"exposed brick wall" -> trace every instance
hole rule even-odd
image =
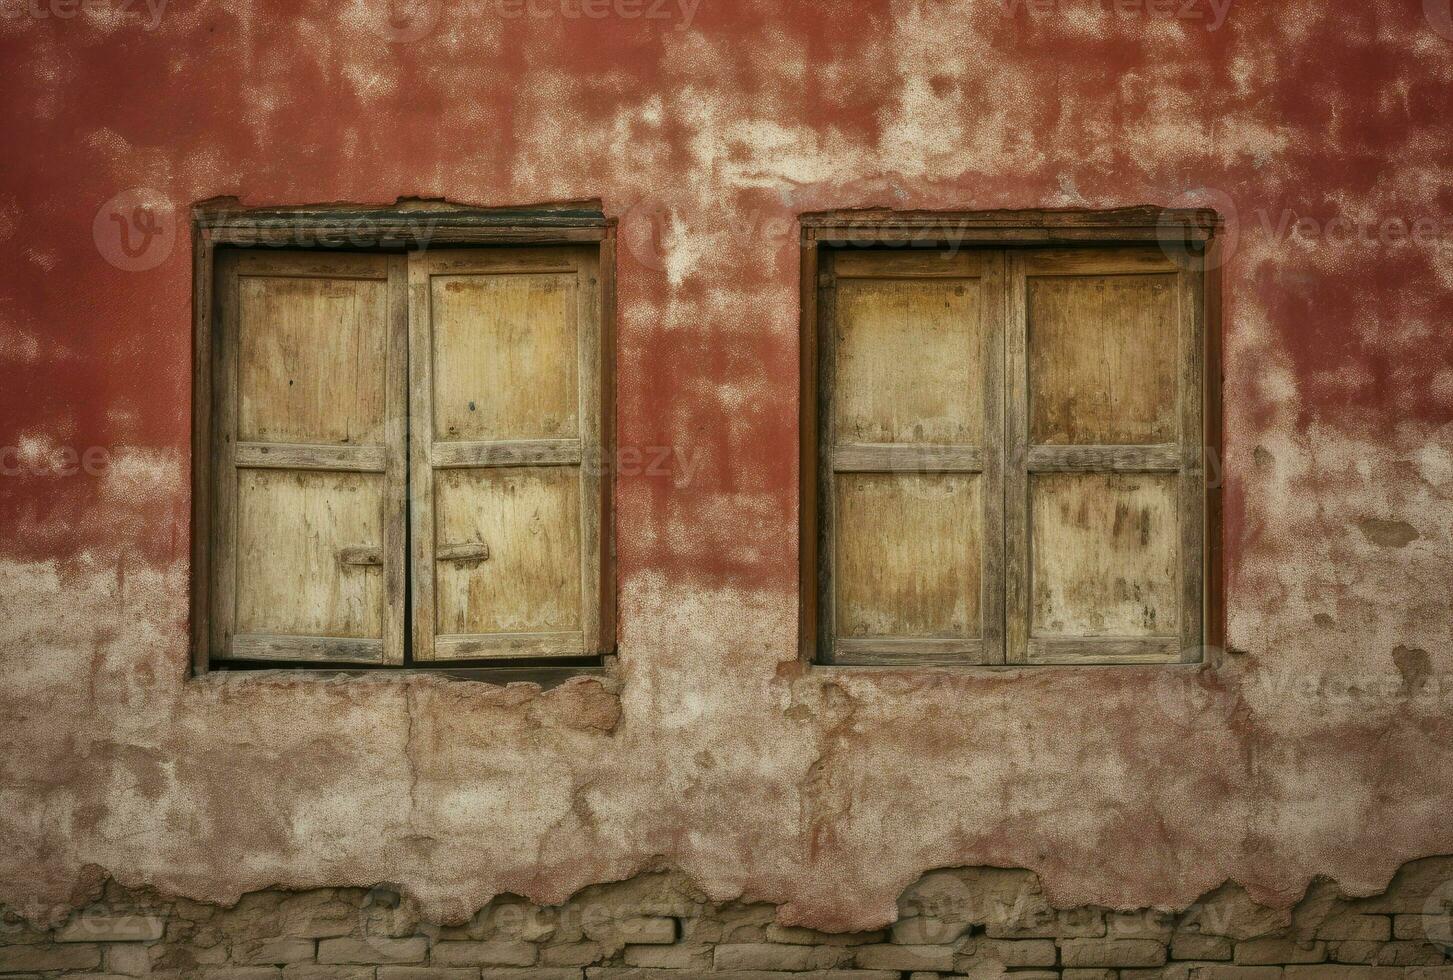
[[[584,890],[562,906],[542,908],[512,897],[499,897],[463,925],[432,925],[390,887],[255,892],[228,909],[108,884],[100,898],[57,927],[41,931],[8,914],[0,934],[0,976],[118,979],[141,976],[211,980],[662,980],[707,975],[753,980],[788,977],[822,980],[923,980],[943,976],[1005,977],[1028,980],[1453,980],[1453,856],[1409,862],[1381,896],[1349,900],[1331,882],[1317,882],[1290,914],[1258,906],[1236,885],[1223,886],[1181,913],[1052,907],[1029,871],[985,868],[936,871],[919,880],[900,898],[898,922],[873,933],[833,934],[776,924],[773,904],[714,903],[678,874],[656,873]]]

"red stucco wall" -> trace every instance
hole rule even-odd
[[[1291,902],[1315,873],[1368,893],[1409,857],[1453,851],[1453,691],[1446,691],[1453,603],[1453,131],[1453,22],[1446,0],[1235,2],[1117,3],[746,3],[574,6],[474,2],[415,8],[417,31],[388,31],[377,3],[173,2],[158,12],[117,0],[16,0],[0,11],[4,156],[0,156],[0,462],[0,730],[0,900],[40,912],[104,874],[213,900],[265,885],[400,882],[436,913],[461,916],[504,889],[546,901],[650,865],[680,866],[715,894],[784,902],[785,921],[862,928],[891,918],[896,893],[926,868],[966,863],[1030,867],[1061,903],[1182,905],[1229,877],[1268,902]],[[691,476],[623,475],[617,488],[621,667],[617,686],[582,680],[555,690],[392,678],[328,682],[276,676],[186,679],[191,277],[185,208],[219,194],[250,204],[374,202],[419,195],[492,206],[596,198],[619,220],[619,443],[675,448]],[[1216,206],[1232,225],[1224,278],[1229,657],[1184,687],[1155,669],[1003,673],[804,671],[796,666],[797,213],[827,208],[1111,207],[1135,204]],[[139,187],[170,203],[173,239],[128,264],[107,216],[115,195]],[[95,447],[90,464],[63,476],[53,466]]]

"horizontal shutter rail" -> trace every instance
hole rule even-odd
[[[1149,637],[1075,637],[1055,638],[1031,637],[1028,643],[1028,662],[1032,664],[1113,664],[1178,662],[1181,658],[1182,641],[1176,636],[1153,636]]]
[[[429,262],[427,276],[482,275],[574,275],[578,268],[578,260],[568,255],[562,255],[558,249],[539,250],[507,250],[496,256],[464,253],[434,253]]]
[[[376,254],[325,252],[309,253],[293,251],[274,253],[248,251],[237,254],[237,270],[239,275],[272,278],[314,278],[382,281],[388,279],[387,264],[380,263]]]
[[[1133,246],[1117,249],[1039,249],[1024,256],[1025,274],[1031,277],[1055,277],[1117,275],[1175,275],[1181,270],[1167,252],[1157,245],[1150,246]]]
[[[240,633],[232,637],[228,652],[229,658],[244,660],[298,660],[328,662],[382,663],[384,658],[383,639],[342,637]]]
[[[544,657],[585,655],[586,651],[583,630],[482,634],[439,634],[434,639],[436,657],[440,659],[460,659],[502,657]]]
[[[979,639],[955,637],[852,637],[837,639],[834,645],[834,659],[854,664],[877,665],[911,664],[916,665],[951,665],[983,663],[983,643]]]
[[[830,279],[862,279],[889,280],[901,278],[910,279],[973,279],[983,274],[987,259],[981,254],[970,250],[952,254],[936,249],[925,253],[907,252],[889,255],[881,253],[845,253],[837,257]]]
[[[1027,469],[1032,472],[1112,471],[1119,472],[1175,472],[1181,470],[1186,462],[1182,448],[1176,443],[1139,446],[1098,446],[1084,445],[1062,446],[1032,446],[1028,448]]]
[[[308,218],[299,233],[297,220],[281,214],[274,218],[233,217],[216,224],[207,224],[201,230],[202,237],[214,246],[278,247],[280,238],[290,242],[302,235],[315,242],[330,240],[362,245],[406,244],[428,247],[438,231],[446,228],[451,245],[500,244],[557,246],[560,242],[592,244],[607,238],[608,229],[604,227],[577,227],[551,222],[492,223],[478,226],[462,225],[421,212],[416,216],[401,217],[360,215],[336,220]]]
[[[236,465],[240,468],[274,468],[360,472],[383,472],[387,469],[388,447],[381,445],[320,445],[243,442],[236,446]]]
[[[582,442],[577,439],[551,439],[478,442],[435,442],[432,447],[434,468],[454,468],[579,465],[583,458]]]
[[[978,473],[984,469],[984,455],[981,447],[965,445],[938,445],[895,443],[850,443],[837,446],[832,453],[832,468],[838,472],[899,472],[912,473],[935,472],[955,472]]]

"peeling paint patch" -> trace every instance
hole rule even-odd
[[[1420,537],[1417,532],[1407,521],[1366,518],[1358,522],[1359,529],[1368,541],[1380,547],[1401,548]]]

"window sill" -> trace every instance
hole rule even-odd
[[[611,678],[615,671],[600,662],[563,666],[521,666],[361,667],[357,665],[328,666],[311,664],[302,666],[221,661],[213,663],[207,672],[194,675],[190,682],[220,684],[273,683],[284,680],[319,683],[345,681],[376,683],[396,683],[424,677],[456,681],[470,681],[502,686],[514,683],[534,683],[547,690],[577,677]]]

